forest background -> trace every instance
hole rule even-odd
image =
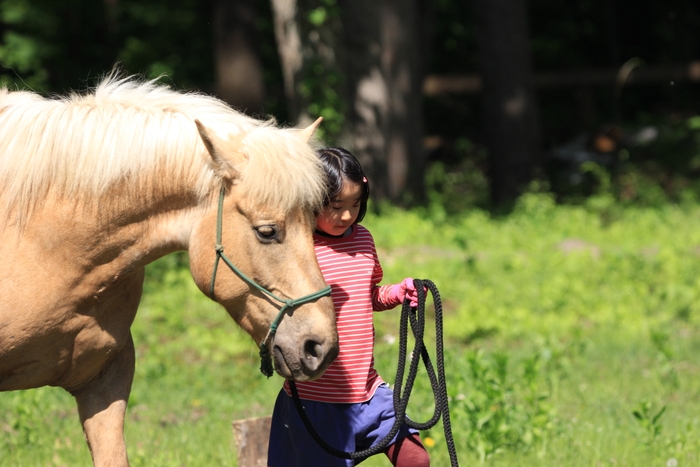
[[[536,179],[563,200],[592,194],[598,181],[593,173],[581,174],[579,164],[590,160],[612,174],[616,192],[623,201],[650,202],[645,185],[658,185],[672,200],[692,184],[700,163],[696,157],[694,137],[700,78],[699,6],[691,0],[674,0],[664,4],[626,0],[555,2],[546,0],[473,2],[441,0],[360,1],[248,0],[101,0],[3,0],[0,4],[0,81],[46,94],[85,89],[117,64],[125,73],[163,79],[176,88],[213,93],[250,114],[275,117],[282,124],[302,124],[323,115],[325,141],[346,146],[356,153],[372,178],[375,196],[408,206],[425,203],[428,191],[456,191],[444,201],[452,209],[509,204]]]
[[[49,95],[90,88],[116,64],[126,73],[161,80],[174,88],[215,94],[248,113],[295,125],[323,115],[322,140],[351,148],[368,169],[373,185],[373,209],[365,222],[375,235],[389,282],[408,276],[429,278],[439,286],[445,302],[448,374],[453,426],[462,463],[497,465],[694,465],[700,460],[697,347],[700,306],[700,111],[700,5],[691,0],[526,1],[366,0],[227,0],[0,0],[0,83]],[[189,280],[185,255],[171,255],[150,266],[142,307],[133,328],[139,361],[126,426],[131,465],[237,465],[230,427],[231,419],[268,414],[279,385],[257,375],[254,346],[215,305],[203,298]],[[0,455],[3,465],[90,465],[71,399],[59,390],[47,388],[0,395]],[[397,312],[377,317],[377,366],[388,381],[395,373]],[[425,433],[435,465],[447,465],[444,437],[438,427]],[[421,421],[430,415],[429,389],[419,381],[413,411]],[[375,457],[367,465],[387,465]]]

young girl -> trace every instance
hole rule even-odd
[[[352,154],[341,148],[328,148],[318,151],[328,177],[328,195],[322,211],[318,216],[314,241],[317,258],[325,280],[332,287],[332,298],[335,305],[340,346],[339,355],[320,379],[312,382],[298,382],[296,386],[307,415],[325,441],[337,449],[349,452],[364,450],[379,442],[392,428],[395,418],[392,391],[380,377],[374,367],[373,351],[374,341],[373,310],[380,311],[396,307],[407,298],[415,305],[417,294],[411,278],[406,278],[400,284],[377,286],[383,275],[373,239],[368,230],[358,224],[366,213],[369,194],[368,181],[359,163]],[[356,461],[339,458],[327,453],[308,433],[294,405],[287,382],[277,397],[273,414],[268,454],[268,467],[353,466]],[[417,431],[404,424],[385,452],[393,465],[400,467],[427,467],[431,463]]]

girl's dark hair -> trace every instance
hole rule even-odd
[[[364,217],[367,211],[367,204],[369,197],[370,190],[369,183],[363,170],[360,164],[357,160],[350,152],[343,148],[335,147],[319,149],[317,152],[322,162],[326,174],[327,182],[327,186],[326,197],[324,201],[324,207],[328,206],[333,198],[337,196],[341,191],[343,187],[343,181],[348,180],[362,186],[362,192],[360,202],[360,207],[357,218],[354,223],[359,223]]]

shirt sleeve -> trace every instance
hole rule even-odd
[[[391,299],[390,292],[394,284],[384,285],[377,285],[383,279],[383,270],[380,263],[373,242],[372,251],[374,262],[374,267],[372,279],[372,305],[374,311],[382,311],[394,308],[395,307],[401,303]]]
[[[390,293],[391,289],[396,284],[390,284],[379,286],[375,285],[373,288],[372,295],[373,309],[376,311],[382,311],[394,308],[400,304],[401,302],[391,298],[391,294]]]

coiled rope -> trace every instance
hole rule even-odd
[[[442,416],[444,433],[452,467],[459,467],[451,428],[444,365],[443,324],[442,305],[438,289],[431,280],[414,279],[414,284],[418,294],[418,307],[412,308],[408,300],[404,301],[401,314],[398,363],[393,392],[393,399],[396,419],[392,428],[385,438],[367,449],[355,452],[345,452],[330,446],[314,429],[303,407],[294,381],[289,381],[294,403],[303,422],[313,439],[329,453],[337,457],[348,459],[361,460],[385,451],[403,423],[417,430],[426,430],[435,426]],[[422,423],[413,421],[405,414],[417,372],[419,360],[422,358],[430,380],[435,403],[435,411],[431,419]],[[435,310],[436,340],[436,370],[433,366],[428,352],[424,345],[426,288],[432,293]],[[405,389],[402,394],[407,352],[408,328],[409,322],[416,342],[411,357]]]

